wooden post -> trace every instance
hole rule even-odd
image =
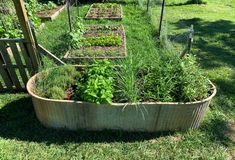
[[[30,56],[31,59],[33,64],[34,72],[36,72],[38,71],[39,63],[40,63],[39,60],[37,53],[35,41],[33,37],[29,22],[29,20],[27,16],[26,11],[23,0],[13,0],[16,12],[17,15],[21,26],[24,37],[27,43],[27,49],[29,50]]]
[[[160,19],[159,32],[159,39],[160,39],[162,28],[162,23],[164,14],[165,4],[165,0],[162,1],[161,15]]]

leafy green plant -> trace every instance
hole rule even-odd
[[[118,30],[118,27],[116,26],[106,25],[102,25],[104,26],[99,26],[98,25],[97,30],[102,31],[113,31]]]
[[[17,23],[18,21],[16,16],[14,15],[2,15],[2,17],[3,23],[0,23],[0,38],[21,38],[22,36],[22,31],[21,31],[19,23]],[[4,23],[4,27],[3,25]]]
[[[48,1],[48,3],[40,5],[41,9],[40,7],[40,10],[51,10],[57,8],[57,6],[54,2],[50,1]]]
[[[77,17],[74,24],[73,23],[73,28],[71,33],[70,31],[67,35],[67,39],[68,43],[71,47],[75,49],[79,49],[82,45],[83,35],[85,32],[85,28],[83,24],[82,19],[79,17]]]
[[[84,46],[120,46],[122,43],[122,38],[119,36],[107,35],[109,36],[102,36],[92,37],[88,37],[84,38],[82,42]]]
[[[70,51],[70,55],[68,56],[73,57],[106,57],[121,56],[124,54],[118,50],[96,50],[89,48],[85,48],[81,50],[72,50]]]
[[[78,80],[77,85],[77,90],[76,90],[74,98],[77,99],[89,102],[100,103],[110,103],[112,102],[113,94],[113,68],[111,63],[107,60],[104,60],[100,61],[95,61],[93,65],[85,70],[85,71],[81,78]]]
[[[210,88],[208,79],[204,76],[202,71],[201,71],[196,63],[196,60],[194,56],[192,55],[188,55],[190,56],[185,57],[180,64],[179,71],[180,73],[178,77],[177,76],[178,86],[179,97],[176,97],[176,101],[177,99],[177,98],[182,101],[193,101],[200,100],[208,96],[208,92]]]
[[[32,22],[34,26],[34,27],[39,28],[39,27],[41,24],[41,20],[38,18],[37,13],[41,8],[41,6],[38,2],[37,0],[27,0],[25,1],[25,5],[27,12],[27,13],[32,21]]]

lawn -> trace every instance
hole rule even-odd
[[[208,0],[206,5],[176,5],[185,2],[184,0],[172,0],[167,3],[165,20],[167,21],[167,31],[170,39],[180,44],[185,38],[185,33],[192,23],[195,29],[195,34],[193,48],[192,52],[197,56],[200,67],[205,71],[207,75],[217,86],[218,92],[211,104],[204,121],[198,130],[191,130],[184,132],[169,132],[149,134],[145,133],[130,133],[114,131],[90,132],[81,131],[75,132],[56,130],[44,128],[37,120],[30,97],[24,93],[12,93],[0,94],[0,159],[111,159],[235,159],[235,106],[235,36],[235,0]],[[148,16],[145,11],[141,10],[139,6],[132,3],[123,3],[124,19],[121,21],[99,20],[98,23],[123,24],[126,30],[128,55],[137,53],[146,54],[150,52],[157,52],[156,31],[158,25],[159,13],[159,6],[153,6],[152,12],[152,16]],[[38,41],[41,44],[59,57],[63,57],[67,49],[67,47],[64,41],[64,36],[67,31],[68,27],[66,19],[66,14],[62,13],[55,21],[46,23],[46,27],[42,31],[38,33]],[[91,4],[86,4],[79,9],[83,17]],[[97,23],[97,21],[91,20],[87,20],[83,23],[90,24]]]

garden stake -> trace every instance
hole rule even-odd
[[[68,0],[67,3],[67,7],[68,19],[70,32],[72,32],[72,26],[71,21],[70,10],[69,6],[70,8],[70,0]]]
[[[162,27],[162,23],[164,14],[165,4],[165,0],[163,0],[162,3],[161,14],[160,19],[159,32],[159,39],[160,39]]]
[[[182,58],[188,53],[189,54],[191,50],[193,41],[194,28],[192,24],[189,31],[189,36],[187,44],[187,46],[183,52],[181,53],[180,58]]]

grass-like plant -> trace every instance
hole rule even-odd
[[[66,90],[70,87],[75,84],[76,80],[76,79],[79,75],[79,72],[77,72],[74,66],[68,65],[64,65],[66,66],[57,67],[45,70],[40,73],[37,78],[35,84],[34,92],[38,95],[44,97],[54,99],[66,99],[67,95]]]
[[[138,57],[138,53],[136,58],[132,58],[130,55],[125,61],[121,63],[121,66],[116,76],[116,81],[115,100],[117,99],[123,102],[141,102],[146,101],[157,102],[189,102],[193,101],[200,100],[208,96],[210,88],[208,79],[204,77],[203,73],[197,65],[196,59],[193,55],[189,55],[182,59],[176,51],[168,46],[169,47],[163,46],[158,53]]]

